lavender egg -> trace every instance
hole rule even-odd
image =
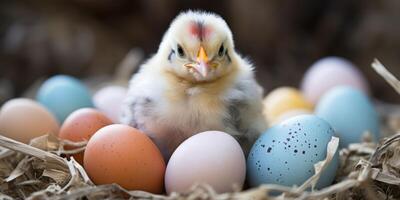
[[[314,174],[314,164],[325,159],[327,154],[327,146],[329,142],[334,134],[332,127],[324,120],[314,115],[300,115],[284,121],[270,128],[256,141],[251,150],[247,162],[247,179],[251,187],[255,187],[261,184],[276,184],[288,186],[300,185]],[[338,165],[338,154],[336,153],[332,161],[322,174],[317,184],[317,188],[322,188],[331,184],[334,179]]]
[[[369,94],[368,84],[366,79],[360,70],[353,64],[349,61],[343,58],[339,57],[327,57],[319,60],[312,65],[307,71],[302,81],[301,85],[301,89],[306,99],[313,103],[313,104],[317,104],[321,97],[327,92],[331,89],[337,86],[350,86],[358,89],[366,94]]]

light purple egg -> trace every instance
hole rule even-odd
[[[337,57],[327,57],[321,59],[314,63],[306,73],[303,78],[301,85],[301,89],[304,95],[308,100],[314,104],[316,104],[324,93],[337,86],[349,86],[360,90],[368,95],[369,93],[368,84],[364,76],[360,70],[349,61],[343,58]]]
[[[246,162],[244,154],[238,142],[230,135],[226,133],[218,131],[208,131],[199,133],[189,138],[179,145],[171,157],[166,168],[165,181],[166,192],[170,194],[173,192],[187,192],[195,184],[208,184],[214,188],[217,193],[233,192],[236,189],[241,189],[244,183],[246,172]]]

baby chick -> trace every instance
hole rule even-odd
[[[140,67],[140,71],[132,77],[127,98],[125,99],[121,122],[135,127],[149,135],[161,150],[167,160],[181,142],[194,134],[210,130],[219,130],[230,134],[237,139],[247,153],[255,140],[267,126],[262,114],[262,89],[255,80],[252,65],[235,52],[232,34],[226,22],[219,16],[211,13],[189,11],[180,14],[172,23],[165,34],[156,54]]]

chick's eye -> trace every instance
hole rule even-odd
[[[222,57],[224,54],[224,47],[225,46],[221,45],[218,52],[218,56]]]
[[[184,57],[185,55],[183,48],[179,45],[178,44],[177,49],[178,54],[180,57]]]

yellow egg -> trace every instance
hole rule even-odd
[[[28,143],[32,139],[49,133],[58,134],[59,124],[55,117],[42,105],[32,100],[24,98],[19,98],[10,100],[3,105],[0,111],[0,134],[7,137],[11,138],[24,143]]]
[[[306,100],[301,93],[301,92],[294,88],[288,87],[279,87],[268,94],[263,101],[264,107],[263,113],[267,120],[271,124],[275,124],[281,117],[285,113],[297,110],[301,110],[305,112],[310,112],[311,114],[313,108],[311,103]]]

